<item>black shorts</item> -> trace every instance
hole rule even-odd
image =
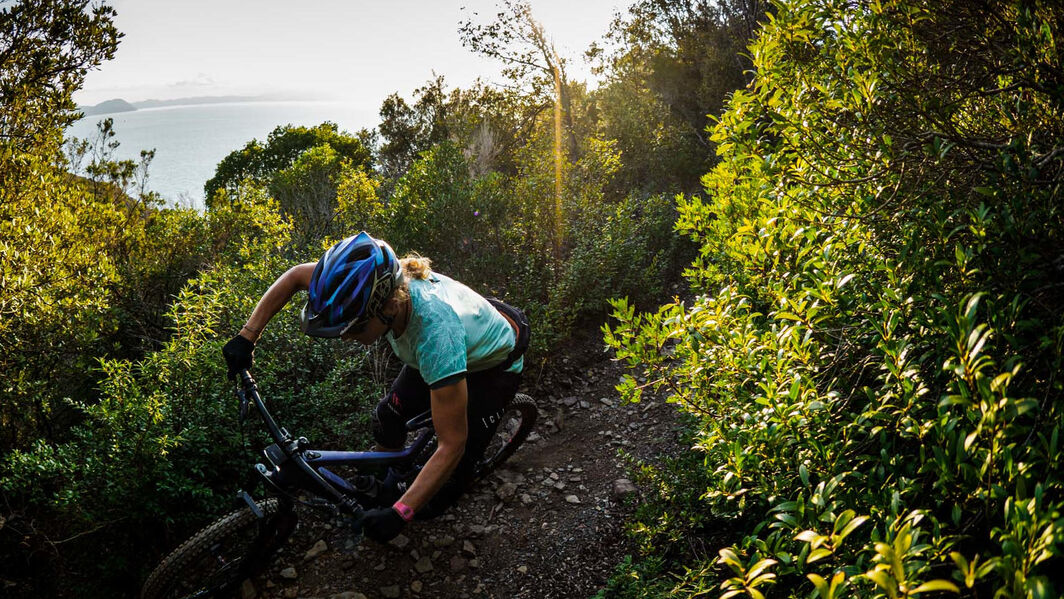
[[[515,397],[522,375],[497,368],[466,374],[468,401],[467,413],[468,435],[464,454],[451,478],[430,503],[430,508],[425,515],[441,511],[453,503],[472,480],[476,463],[481,459],[487,445],[495,431],[502,412]],[[376,442],[386,448],[400,448],[405,444],[407,435],[406,422],[431,408],[430,389],[417,369],[405,365],[393,383],[389,392],[378,404],[373,415],[373,432]]]

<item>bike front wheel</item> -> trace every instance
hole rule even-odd
[[[475,469],[475,478],[480,479],[491,473],[500,465],[510,458],[531,432],[537,420],[538,410],[532,398],[524,394],[517,394],[504,411],[498,426]]]
[[[263,571],[294,529],[296,522],[296,514],[276,498],[269,498],[259,504],[264,516],[259,518],[248,508],[237,510],[217,520],[193,536],[164,559],[147,580],[142,591],[142,599],[177,599],[237,596],[244,582]]]

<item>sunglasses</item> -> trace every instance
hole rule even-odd
[[[367,317],[352,322],[340,332],[340,338],[349,338],[364,332],[372,317]]]
[[[327,338],[350,337],[362,333],[366,328],[372,317],[364,317],[349,323],[341,323],[330,326],[321,326],[321,322],[325,319],[324,315],[313,313],[308,304],[303,307],[302,326],[304,333],[312,337]]]

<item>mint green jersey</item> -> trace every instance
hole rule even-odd
[[[396,338],[390,330],[387,337],[392,349],[403,363],[419,370],[424,381],[431,387],[469,372],[482,371],[501,364],[515,347],[515,334],[507,320],[483,297],[463,284],[441,274],[430,272],[427,279],[407,279],[412,306],[410,319],[402,335]],[[520,373],[524,364],[521,357],[507,371]]]

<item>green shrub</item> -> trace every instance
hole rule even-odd
[[[667,590],[654,581],[624,592],[676,596],[902,597],[949,591],[968,596],[1056,597],[1062,590],[1052,574],[1062,555],[1062,481],[1055,457],[1064,420],[1059,405],[1064,296],[1057,292],[1062,225],[1058,193],[1064,162],[1056,148],[1063,132],[1060,87],[1046,84],[1047,64],[1060,66],[1051,41],[1059,34],[1050,8],[1009,2],[924,4],[902,1],[870,3],[856,12],[843,2],[781,3],[751,49],[758,75],[751,87],[736,93],[714,132],[722,163],[704,179],[708,198],[683,198],[678,228],[700,243],[701,252],[687,272],[696,297],[642,315],[620,300],[605,339],[629,364],[646,372],[646,386],[629,377],[620,389],[635,401],[647,385],[663,391],[696,419],[696,448],[705,458],[706,469],[690,478],[703,492],[685,506],[735,532],[707,556],[665,556],[664,569],[679,577]]]
[[[623,294],[640,306],[648,306],[664,297],[666,283],[677,279],[682,261],[690,259],[689,246],[672,232],[677,216],[673,199],[660,195],[645,197],[632,194],[610,202],[604,192],[618,171],[621,159],[615,143],[592,139],[570,175],[564,203],[564,233],[567,244],[567,251],[550,298],[551,311],[557,315],[561,329],[566,331],[577,318],[607,314],[610,299]]]
[[[163,347],[139,360],[103,359],[101,385],[94,401],[76,403],[84,418],[66,442],[40,443],[7,456],[0,467],[0,488],[9,504],[23,506],[24,514],[7,522],[9,529],[24,530],[31,517],[44,523],[27,537],[45,542],[69,537],[61,555],[67,568],[84,568],[95,573],[95,586],[80,588],[83,595],[110,595],[118,588],[133,593],[140,577],[129,577],[130,572],[145,573],[161,554],[210,517],[227,508],[236,489],[248,480],[247,450],[236,424],[235,402],[221,355],[221,344],[237,330],[267,286],[290,265],[282,250],[289,238],[274,204],[261,197],[241,197],[211,211],[208,221],[218,240],[224,231],[236,232],[240,240],[227,260],[205,270],[183,287],[169,315],[175,331]],[[258,347],[255,375],[272,407],[290,429],[315,440],[336,439],[359,447],[368,443],[368,425],[359,415],[382,391],[362,374],[365,354],[309,339],[298,331],[297,306],[291,306],[277,317]],[[138,547],[138,552],[110,552],[103,561],[90,547]],[[251,447],[258,446],[262,434],[249,423]],[[4,572],[5,579],[20,580],[22,576]],[[320,381],[307,388],[306,380]]]
[[[307,127],[288,125],[278,126],[270,133],[265,141],[251,140],[242,149],[231,152],[218,164],[214,177],[207,181],[204,187],[205,196],[208,200],[208,207],[213,207],[214,198],[219,191],[235,192],[249,181],[259,184],[269,184],[277,174],[293,166],[303,154],[315,148],[326,147],[337,156],[349,160],[353,166],[369,166],[371,157],[366,145],[368,133],[362,132],[355,136],[342,131],[333,123],[326,122],[314,127]]]

